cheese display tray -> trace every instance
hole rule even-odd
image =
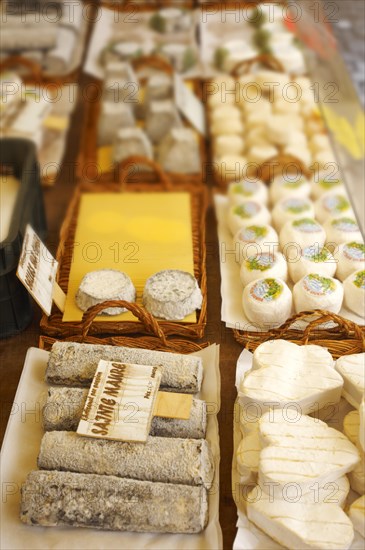
[[[36,468],[36,463],[43,431],[41,420],[41,410],[47,390],[44,376],[49,353],[35,348],[29,348],[3,443],[1,455],[1,475],[3,482],[8,488],[8,494],[2,499],[1,510],[2,519],[1,540],[1,547],[5,549],[35,549],[64,548],[75,549],[87,546],[94,549],[145,548],[165,549],[178,548],[189,550],[198,550],[208,548],[222,548],[222,535],[219,523],[219,443],[218,424],[216,416],[220,406],[219,347],[215,345],[195,354],[202,356],[204,368],[204,377],[201,392],[196,396],[215,405],[214,414],[208,414],[207,438],[211,444],[215,466],[215,478],[213,487],[209,494],[209,521],[205,531],[196,535],[168,535],[113,532],[101,532],[93,529],[28,527],[19,520],[20,502],[20,489],[29,471]]]
[[[232,466],[232,490],[237,509],[238,520],[237,521],[237,532],[233,546],[233,550],[277,550],[284,547],[269,537],[248,520],[241,496],[247,496],[248,492],[244,492],[245,485],[240,484],[240,477],[237,467],[236,455],[238,447],[242,439],[239,420],[240,416],[240,406],[237,398],[234,411],[234,431],[233,436],[234,446]],[[329,424],[329,426],[337,429],[342,425],[344,416],[354,408],[342,397],[337,407],[330,403],[321,412],[320,418]],[[251,369],[252,361],[252,355],[248,350],[243,350],[237,361],[235,384],[238,392],[240,378]],[[364,539],[355,531],[354,539],[350,547],[351,550],[363,550]],[[347,499],[347,503],[351,504],[359,495],[350,489]],[[332,502],[330,498],[333,491],[333,484],[329,484],[328,493],[328,501]]]
[[[237,331],[250,332],[265,333],[272,329],[270,325],[262,326],[252,323],[245,316],[242,306],[242,296],[243,288],[239,275],[240,265],[236,260],[233,240],[226,221],[227,217],[228,199],[225,195],[215,194],[214,199],[216,213],[218,225],[218,234],[220,254],[221,290],[222,301],[221,316],[221,320],[226,323],[226,326]],[[364,325],[364,320],[343,306],[339,315],[352,322],[360,325]],[[296,324],[297,330],[304,330],[309,323],[302,321]]]
[[[203,301],[202,306],[195,319],[190,319],[184,322],[158,320],[166,335],[179,335],[194,338],[202,337],[206,320],[206,306],[207,302],[206,289],[205,242],[205,225],[206,191],[201,188],[190,191],[193,261],[194,274],[203,295]],[[120,185],[112,184],[101,186],[94,185],[77,190],[66,217],[61,233],[61,240],[57,256],[60,266],[58,276],[58,282],[66,294],[69,287],[69,279],[72,266],[73,251],[80,207],[80,202],[84,192],[92,193],[120,192]],[[63,315],[55,306],[49,317],[43,316],[41,323],[41,332],[49,336],[58,337],[67,337],[73,334],[81,334],[83,329],[82,321],[63,322]],[[108,335],[133,333],[138,334],[147,334],[146,327],[140,322],[127,316],[127,320],[97,320],[90,328],[89,334]],[[137,185],[131,185],[123,188],[131,192],[140,191],[147,191],[151,193],[163,193],[170,190],[165,183],[152,186],[147,184]],[[173,187],[176,192],[186,193],[186,188],[182,185]],[[118,243],[121,239],[121,233],[116,239]],[[95,264],[88,264],[93,266],[91,270],[96,269]],[[138,281],[134,282],[138,287]],[[138,198],[138,193],[134,196]],[[168,259],[163,260],[168,263]],[[172,231],[176,232],[176,228]]]

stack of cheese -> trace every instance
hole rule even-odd
[[[293,80],[288,74],[267,70],[260,70],[255,73],[248,74],[236,80],[228,76],[217,77],[210,82],[207,91],[207,101],[208,105],[215,166],[221,180],[226,182],[244,177],[247,170],[263,163],[279,154],[293,155],[308,168],[313,165],[315,172],[324,168],[333,174],[336,161],[318,109],[310,80],[305,77],[298,77]]]
[[[190,128],[185,126],[175,103],[173,77],[164,73],[158,72],[149,77],[146,85],[143,89],[129,62],[113,61],[105,65],[105,78],[101,103],[98,131],[98,147],[113,147],[112,157],[115,163],[136,155],[155,160],[160,164],[165,171],[187,174],[197,173],[201,171],[199,142],[196,133]]]
[[[43,412],[43,421],[46,432],[42,439],[38,462],[39,470],[30,473],[22,489],[21,520],[28,525],[52,526],[61,525],[123,531],[178,533],[198,533],[206,527],[208,520],[208,492],[214,477],[214,464],[209,442],[205,439],[207,424],[206,402],[194,397],[189,420],[154,417],[147,442],[131,442],[83,437],[75,433],[86,403],[89,388],[101,359],[137,365],[159,366],[162,371],[161,390],[195,394],[200,391],[203,377],[203,365],[200,357],[129,348],[59,342],[52,346],[45,378],[51,386]],[[101,412],[98,421],[103,423],[103,412]]]
[[[310,345],[301,347],[289,342],[279,340],[265,343],[258,347],[253,356],[253,367],[241,378],[239,390],[240,420],[242,439],[237,451],[236,461],[241,483],[246,486],[244,506],[249,520],[259,529],[260,537],[264,539],[266,534],[285,548],[344,549],[350,548],[355,535],[364,537],[364,462],[363,436],[359,440],[359,423],[353,412],[344,419],[345,435],[319,419],[323,410],[328,421],[328,410],[342,408],[341,396],[359,407],[364,394],[365,354],[341,357],[335,365],[330,354],[322,347]],[[348,499],[350,488],[357,494]]]
[[[240,265],[240,278],[243,285],[243,308],[247,318],[260,326],[264,322],[271,326],[280,325],[292,314],[293,306],[296,312],[321,309],[338,313],[343,305],[360,317],[364,317],[365,289],[365,248],[362,236],[341,183],[342,193],[326,193],[313,204],[309,196],[315,197],[319,187],[327,185],[325,178],[318,183],[301,178],[291,179],[276,177],[268,189],[261,181],[252,179],[230,184],[228,188],[228,202],[227,223],[232,235],[237,260]],[[343,204],[347,210],[344,217],[341,209]],[[272,206],[271,213],[268,206],[269,200]],[[317,219],[324,221],[323,226]]]

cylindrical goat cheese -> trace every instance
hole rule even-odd
[[[348,309],[352,311],[358,315],[363,319],[365,314],[365,270],[361,270],[350,274],[344,282],[345,301],[345,305]]]
[[[241,228],[235,235],[233,241],[235,247],[236,255],[239,259],[239,263],[252,256],[263,253],[268,253],[270,254],[277,251],[279,242],[277,233],[270,225],[248,225]]]
[[[292,177],[288,175],[284,177],[282,176],[276,176],[270,186],[270,190],[269,192],[271,203],[274,204],[283,199],[292,197],[301,198],[308,198],[310,193],[310,185],[309,181],[302,177]]]
[[[296,220],[303,218],[310,218],[314,217],[314,210],[312,202],[309,199],[292,197],[292,198],[283,199],[277,203],[272,211],[273,224],[276,230],[280,231],[286,222]]]
[[[263,253],[252,256],[242,262],[240,272],[240,278],[244,287],[251,282],[263,277],[270,278],[279,278],[285,281],[287,280],[288,270],[287,263],[283,255],[279,252],[273,253]]]
[[[315,245],[321,248],[324,246],[326,239],[326,234],[324,228],[313,218],[299,218],[301,219],[286,222],[280,232],[280,246],[285,256],[288,256],[291,248],[296,248],[298,252],[303,249],[309,246]]]
[[[145,284],[143,295],[143,304],[150,313],[156,317],[171,320],[181,320],[196,310],[201,308],[203,297],[195,277],[189,273],[178,270],[165,270],[157,273],[148,278]]]
[[[202,486],[191,486],[143,481],[100,475],[53,471],[31,471],[22,487],[20,519],[24,524],[49,527],[64,526],[121,531],[176,533],[198,533],[204,529],[208,521],[208,497],[206,489]]]
[[[269,224],[271,220],[271,215],[265,206],[258,201],[250,200],[246,200],[237,205],[230,206],[228,214],[227,224],[233,236],[243,227],[247,225],[262,225]]]
[[[336,267],[336,263],[335,259],[328,249],[315,245],[303,249],[300,256],[297,258],[292,258],[288,260],[289,273],[291,278],[294,283],[298,282],[303,277],[311,273],[315,273],[322,276],[328,277],[332,277],[335,275]]]
[[[296,312],[306,311],[318,309],[327,310],[334,313],[338,313],[342,305],[344,292],[342,284],[337,280],[331,277],[325,277],[315,273],[312,273],[307,275],[295,284],[293,291],[294,304]]]
[[[259,202],[267,206],[268,194],[268,190],[266,185],[262,182],[258,180],[251,180],[247,179],[237,183],[232,183],[229,185],[227,194],[231,204],[234,205],[238,205],[245,201],[250,200],[254,200]]]
[[[292,309],[292,298],[291,291],[283,280],[276,278],[262,278],[248,284],[243,291],[243,308],[245,314],[250,321],[259,325],[272,327],[279,326],[287,320],[291,313]]]
[[[365,267],[365,245],[361,242],[352,241],[352,242],[341,244],[338,251],[336,251],[335,256],[338,263],[337,264],[336,277],[342,281],[343,281],[352,273],[356,271],[363,270]]]
[[[155,437],[149,436],[146,442],[141,443],[89,438],[83,437],[74,432],[66,431],[54,431],[45,433],[42,439],[38,461],[38,467],[45,470],[70,471],[81,473],[108,475],[135,479],[187,485],[203,485],[209,489],[213,479],[214,467],[211,452],[208,442],[204,439],[190,439]]]
[[[79,308],[83,311],[87,311],[90,307],[103,302],[111,300],[122,300],[134,302],[136,298],[136,290],[131,280],[127,274],[120,271],[109,269],[103,269],[87,273],[83,278],[78,289],[76,296],[76,302]],[[100,313],[106,315],[119,315],[127,310],[124,308],[107,308]]]
[[[338,193],[334,193],[330,192],[325,194],[316,201],[314,206],[315,208],[315,216],[322,225],[328,219],[332,219],[344,216],[345,217],[352,217],[354,214],[350,203],[348,199],[345,195]]]
[[[328,219],[323,226],[326,232],[327,237],[325,242],[328,244],[335,245],[339,245],[343,243],[355,241],[358,242],[364,242],[362,234],[358,225],[355,218],[349,217],[340,217],[335,219]]]

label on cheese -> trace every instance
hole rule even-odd
[[[263,272],[273,267],[276,262],[275,257],[271,254],[267,253],[264,253],[248,259],[245,263],[246,266],[249,271],[258,271]]]
[[[336,287],[334,280],[329,278],[323,277],[317,274],[308,274],[303,280],[303,286],[306,291],[314,295],[318,296],[322,296],[331,294],[335,291]]]
[[[238,238],[245,242],[255,242],[263,239],[267,237],[268,231],[267,227],[263,226],[257,226],[253,225],[242,229],[239,233]]]
[[[308,202],[301,199],[294,198],[290,198],[283,202],[283,210],[292,214],[299,214],[304,213],[310,209],[310,206]]]
[[[87,437],[136,442],[145,442],[151,429],[151,425],[157,394],[161,379],[161,368],[154,366],[145,366],[100,360],[93,380],[77,430],[78,434]]]
[[[255,284],[253,285],[250,291],[251,296],[256,300],[262,302],[271,302],[275,300],[282,294],[283,290],[283,286],[275,279],[271,279],[266,279],[260,280]]]
[[[244,181],[240,183],[235,185],[232,190],[234,194],[242,195],[247,197],[251,197],[252,196],[258,191],[259,187],[257,183],[253,181],[244,180]]]
[[[365,270],[364,270],[357,273],[353,282],[356,287],[361,288],[365,290]]]
[[[321,250],[318,246],[314,245],[315,246],[306,247],[302,252],[302,256],[307,260],[317,263],[329,261],[333,258],[332,257],[328,249],[324,247]]]
[[[323,206],[328,212],[340,214],[350,208],[350,204],[348,200],[344,196],[340,195],[331,195],[323,199]]]
[[[343,253],[346,258],[351,261],[365,261],[365,245],[361,243],[354,242],[350,242],[352,243],[345,244],[343,249]]]
[[[310,218],[304,218],[302,219],[293,221],[292,224],[295,229],[301,232],[306,233],[316,233],[316,232],[320,233],[322,230],[320,225],[314,219]]]
[[[25,234],[20,258],[17,271],[17,276],[38,304],[42,309],[46,315],[50,315],[52,306],[54,289],[58,263],[45,246],[30,225],[28,225]]]
[[[234,209],[234,214],[244,219],[253,217],[254,216],[259,212],[260,208],[260,206],[255,202],[245,202],[245,203],[238,206]]]
[[[351,218],[348,218],[344,217],[346,218],[337,219],[332,221],[331,224],[334,228],[340,231],[351,233],[349,232],[358,232],[359,228],[355,220]]]

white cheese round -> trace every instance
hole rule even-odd
[[[298,282],[303,277],[312,273],[314,273],[326,277],[334,277],[337,265],[335,259],[328,249],[315,245],[303,249],[299,258],[292,258],[288,260],[289,272],[291,278],[294,283]]]
[[[221,135],[214,138],[213,143],[214,155],[217,157],[221,157],[227,155],[241,155],[244,151],[245,146],[244,141],[239,135]]]
[[[246,200],[237,205],[231,206],[229,210],[227,224],[233,236],[243,227],[249,225],[262,225],[269,224],[271,220],[270,214],[266,207],[258,201],[250,200]]]
[[[344,292],[342,284],[337,280],[331,277],[325,277],[315,273],[311,273],[304,277],[295,284],[293,291],[294,304],[296,312],[307,311],[317,309],[327,310],[337,314],[340,310],[342,305]]]
[[[300,250],[310,246],[315,245],[321,248],[324,246],[326,239],[326,234],[324,228],[313,218],[301,218],[298,220],[288,221],[281,230],[280,235],[280,245],[286,257],[292,248],[296,253],[295,257],[299,257]]]
[[[238,205],[245,201],[250,200],[254,200],[263,204],[266,206],[268,201],[268,188],[262,181],[258,180],[247,180],[242,181],[238,183],[232,183],[229,185],[227,194],[230,202],[233,205]]]
[[[345,305],[348,309],[352,311],[364,319],[365,313],[365,270],[361,270],[353,273],[348,276],[344,282],[345,301]]]
[[[334,219],[329,219],[324,223],[324,227],[327,236],[326,241],[327,244],[336,245],[352,241],[360,242],[364,242],[360,229],[356,221],[353,217],[341,217]]]
[[[314,175],[312,180],[311,187],[311,194],[313,199],[316,200],[329,192],[343,195],[347,194],[345,188],[341,179],[329,177],[325,172],[321,172]]]
[[[288,274],[287,262],[284,257],[280,252],[272,253],[263,253],[251,256],[242,262],[240,272],[240,278],[243,285],[244,286],[254,281],[263,277],[270,278],[279,278],[286,282]]]
[[[196,310],[201,308],[203,298],[201,291],[195,278],[190,274],[186,272],[178,270],[163,270],[151,276],[146,282],[143,294],[143,305],[153,316],[169,320],[181,320]]]
[[[341,244],[338,251],[336,251],[335,255],[337,262],[337,267],[336,276],[339,280],[343,281],[353,272],[361,270],[365,268],[365,246],[362,242],[352,241],[352,242]]]
[[[118,270],[106,269],[102,269],[87,273],[83,278],[81,282],[75,298],[78,306],[82,311],[86,311],[91,307],[102,302],[116,300],[124,300],[130,302],[134,302],[136,298],[136,290],[131,280],[127,274]],[[128,310],[124,308],[107,308],[100,313],[103,315],[118,315]]]
[[[292,295],[290,290],[283,280],[276,278],[261,278],[250,283],[244,288],[242,301],[244,313],[250,322],[270,327],[279,326],[285,322],[290,315],[292,310]]]
[[[279,176],[275,177],[270,186],[269,194],[271,203],[274,204],[279,201],[283,199],[292,197],[303,198],[308,198],[310,193],[310,182],[306,179],[302,177],[294,176],[289,174],[285,176]]]
[[[280,231],[287,221],[298,220],[302,218],[310,218],[314,217],[314,210],[312,202],[309,199],[293,197],[294,198],[287,198],[277,202],[272,212],[273,224],[276,230]]]
[[[251,256],[263,253],[268,253],[272,254],[278,250],[278,236],[275,230],[269,225],[246,225],[239,230],[235,235],[233,240],[236,253],[240,263]]]
[[[354,214],[350,202],[347,197],[343,194],[339,193],[334,193],[330,192],[325,194],[316,201],[314,206],[315,208],[315,215],[319,222],[323,224],[327,219],[332,218],[337,218],[341,216],[348,217],[352,217]]]

